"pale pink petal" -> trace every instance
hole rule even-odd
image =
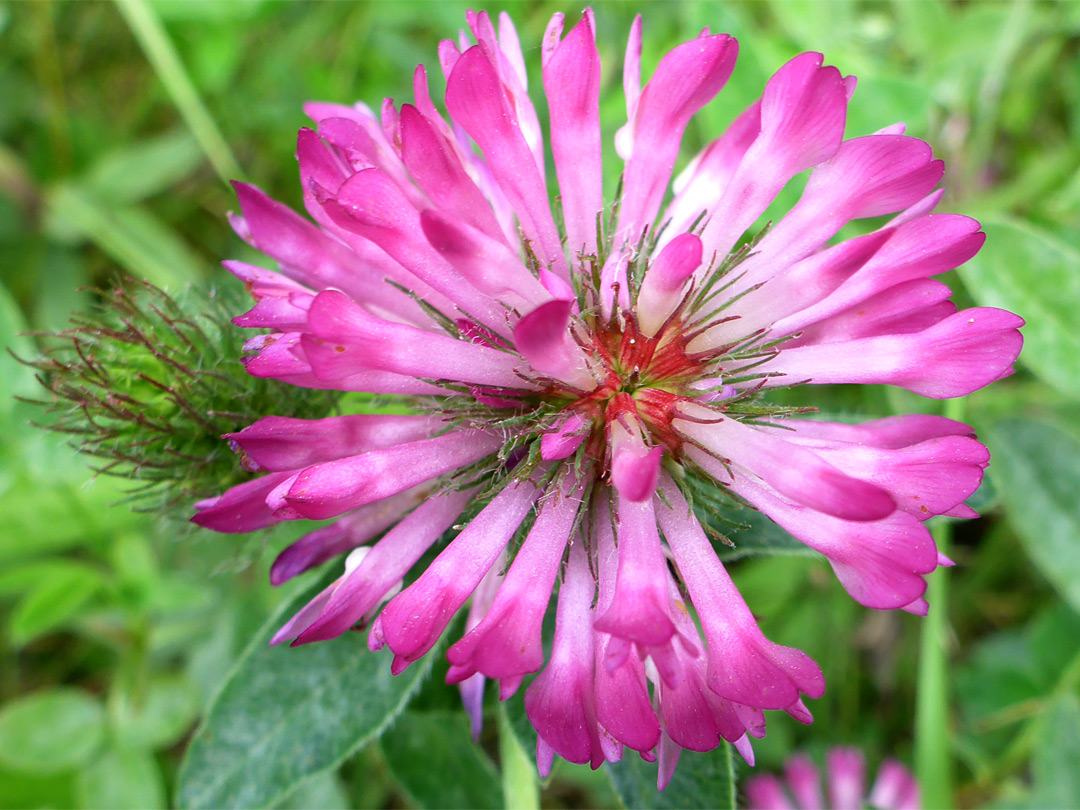
[[[683,133],[691,117],[722,89],[733,69],[738,49],[736,41],[725,35],[699,37],[676,47],[665,55],[637,101],[630,124],[633,134],[633,150],[626,163],[618,222],[614,239],[617,246],[624,242],[636,244],[644,230],[655,220],[675,163]]]
[[[422,657],[436,642],[451,619],[478,586],[530,509],[539,493],[530,482],[509,483],[458,535],[412,585],[390,601],[380,616],[385,643],[394,651],[398,669]]]
[[[393,587],[458,517],[475,491],[440,493],[427,499],[401,520],[377,542],[355,568],[342,577],[317,619],[299,634],[297,643],[308,643],[336,637],[347,631],[378,605]]]
[[[552,218],[543,176],[537,169],[536,162],[523,134],[495,68],[479,45],[466,51],[458,60],[448,81],[446,95],[447,106],[452,116],[479,145],[485,156],[498,184],[514,208],[526,237],[533,242],[533,248],[543,263],[565,277],[567,268],[557,230]]]
[[[349,458],[317,464],[302,470],[284,499],[297,512],[310,519],[326,519],[390,496],[476,461],[495,451],[502,443],[498,437],[476,430],[458,430],[441,436],[384,449],[371,451]]]
[[[786,376],[766,379],[766,385],[806,381],[822,384],[837,383],[893,384],[930,398],[940,399],[966,395],[1010,373],[1023,341],[1018,328],[1024,324],[1024,320],[1007,311],[989,308],[976,308],[959,312],[920,332],[891,336],[877,336],[842,342],[792,348],[756,368],[757,373],[777,372]]]
[[[544,62],[543,81],[551,118],[551,143],[559,186],[570,256],[597,253],[597,216],[604,208],[602,181],[601,138],[599,114],[600,60],[595,41],[595,34],[587,16],[583,17]]]

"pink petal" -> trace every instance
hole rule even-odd
[[[552,461],[567,458],[574,454],[587,437],[592,424],[583,417],[575,413],[570,413],[566,418],[562,420],[554,431],[541,435],[541,457],[546,461]]]
[[[846,520],[869,521],[881,519],[896,510],[896,504],[887,492],[872,484],[846,475],[814,453],[781,438],[782,433],[751,427],[733,419],[725,418],[712,424],[700,424],[680,418],[674,425],[679,432],[701,444],[704,448],[745,468],[760,477],[779,492],[799,503]],[[683,405],[683,412],[690,416],[701,415],[715,420],[715,413],[697,405]]]
[[[388,604],[380,616],[385,643],[395,652],[397,659],[407,664],[420,658],[430,650],[454,615],[474,591],[531,508],[539,493],[530,482],[508,484],[462,531],[421,575],[417,580]]]
[[[669,612],[669,597],[666,585],[664,560],[651,499],[641,502],[633,502],[621,495],[618,500],[618,571],[610,606],[606,606],[594,625],[597,631],[611,634],[642,645],[658,646],[667,644],[675,631]]]
[[[544,180],[522,132],[521,124],[510,108],[509,100],[495,68],[480,45],[466,51],[458,60],[448,80],[446,94],[447,107],[453,117],[477,143],[483,152],[500,187],[514,208],[523,230],[543,264],[552,266],[559,275],[567,277],[567,268],[557,230],[552,218]]]
[[[863,805],[865,797],[865,762],[862,753],[853,748],[833,748],[828,752],[826,766],[830,807],[836,810],[859,810]]]
[[[956,312],[956,305],[947,300],[952,291],[942,283],[929,279],[917,279],[884,291],[852,307],[804,328],[800,336],[784,346],[788,348],[819,343],[828,343],[859,338],[919,332],[943,320]]]
[[[416,490],[408,490],[392,497],[370,504],[341,517],[333,523],[308,533],[285,548],[275,559],[270,570],[269,578],[272,585],[277,586],[304,572],[320,565],[333,557],[346,553],[376,537],[401,520],[405,514],[423,500],[425,494]]]
[[[462,492],[443,492],[427,499],[401,520],[375,544],[357,566],[342,577],[316,620],[300,633],[296,643],[303,644],[337,637],[356,624],[377,605],[431,546],[451,525],[475,494],[475,490]]]
[[[501,240],[501,230],[486,199],[468,174],[453,146],[417,108],[407,104],[402,107],[401,119],[402,133],[402,159],[410,174],[436,206],[494,239]]]
[[[566,545],[581,505],[584,481],[579,483],[571,473],[564,476],[559,493],[543,503],[538,517],[517,554],[485,617],[448,651],[447,658],[453,666],[467,666],[489,677],[501,679],[540,670],[544,660],[541,635],[544,616]]]
[[[421,213],[421,227],[430,245],[467,281],[482,292],[511,306],[529,308],[550,300],[551,295],[513,252],[502,241],[494,239],[464,223],[430,210]]]
[[[604,209],[602,181],[601,136],[599,116],[600,60],[595,41],[595,35],[587,14],[579,22],[544,62],[543,81],[550,112],[551,142],[567,234],[567,244],[572,258],[580,254],[596,254],[597,215]]]
[[[542,743],[568,761],[578,763],[590,762],[596,769],[605,759],[596,719],[593,686],[593,640],[591,606],[596,589],[582,542],[571,545],[569,561],[559,593],[553,646],[547,666],[526,690],[524,702],[527,715],[534,726]],[[545,758],[549,767],[551,758]]]
[[[788,759],[785,765],[784,772],[788,786],[799,807],[803,810],[823,810],[825,806],[818,770],[808,756],[801,754],[795,754]]]
[[[676,160],[684,130],[692,116],[720,91],[733,70],[738,50],[736,41],[726,35],[699,37],[676,47],[665,55],[637,101],[630,124],[633,134],[633,150],[626,164],[615,242],[616,246],[623,242],[636,244],[642,233],[655,220]]]
[[[314,463],[341,458],[369,450],[388,447],[425,438],[446,425],[440,418],[420,415],[414,416],[360,414],[312,420],[273,416],[266,417],[236,433],[224,435],[264,470],[294,470]]]
[[[460,276],[428,244],[423,235],[419,212],[401,193],[395,184],[379,169],[367,169],[351,176],[336,193],[323,199],[323,208],[337,225],[375,243],[416,277],[406,285],[429,303],[447,313],[453,308],[443,306],[442,301],[450,301],[479,322],[501,334],[506,334],[505,320],[492,301],[469,284],[463,284]],[[441,294],[428,297],[427,289]]]
[[[784,791],[778,778],[770,774],[755,776],[746,782],[745,789],[751,810],[795,810]]]
[[[709,208],[714,206],[729,183],[745,153],[757,137],[761,124],[759,100],[745,110],[728,128],[722,136],[713,141],[693,159],[672,184],[675,196],[660,221],[669,223],[660,238],[661,245],[675,236],[686,232]]]
[[[943,162],[933,159],[930,147],[922,141],[904,136],[877,135],[845,141],[835,156],[812,172],[800,201],[757,245],[756,253],[740,265],[745,274],[732,289],[733,293],[745,289],[770,277],[785,266],[813,253],[852,219],[876,216],[899,210],[923,198],[939,181],[943,172]]]
[[[818,698],[824,691],[824,680],[819,668],[802,652],[769,642],[761,633],[752,614],[720,562],[682,495],[672,481],[661,478],[660,490],[670,508],[658,500],[656,508],[657,519],[668,541],[702,625],[707,644],[709,687],[721,697],[751,708],[784,709],[800,698],[800,692]]]
[[[935,569],[937,552],[932,537],[919,520],[901,510],[879,521],[846,521],[787,502],[745,478],[737,477],[733,489],[760,509],[775,522],[810,547],[825,555],[845,589],[859,603],[875,609],[897,609],[922,596],[926,587],[924,575]]]
[[[586,356],[570,335],[569,326],[573,301],[555,300],[541,305],[520,319],[513,329],[515,347],[532,368],[541,373],[569,383],[585,391],[594,389],[597,385],[588,370]]]
[[[303,470],[287,494],[286,500],[291,507],[304,516],[313,519],[325,519],[390,496],[476,461],[493,452],[502,444],[499,438],[481,431],[459,430],[437,437],[380,450],[375,450],[349,458],[317,464]]]
[[[640,426],[633,430],[628,430],[616,420],[610,424],[611,467],[610,474],[612,484],[623,498],[633,503],[641,503],[650,500],[655,490],[664,449],[660,446],[650,447],[643,442]]]
[[[841,144],[846,116],[847,101],[841,74],[833,67],[822,68],[823,56],[817,53],[803,53],[785,64],[767,83],[760,107],[760,133],[746,152],[722,194],[709,208],[710,218],[702,234],[707,255],[728,253],[746,229],[758,219],[779,191],[797,174],[833,156]]]
[[[780,353],[777,358],[757,367],[756,372],[780,372],[786,376],[786,382],[894,384],[930,398],[941,399],[966,395],[1010,373],[1023,341],[1018,329],[1025,321],[1010,312],[989,308],[976,308],[959,312],[918,333],[864,338],[843,342],[793,348]],[[766,385],[776,384],[785,378],[767,379]]]
[[[818,303],[779,321],[774,332],[779,335],[790,334],[868,299],[876,294],[906,282],[942,273],[961,265],[977,253],[985,240],[985,234],[979,232],[979,222],[969,218],[950,214],[942,214],[921,217],[896,228],[886,244],[857,272],[832,293]]]
[[[652,336],[656,333],[684,296],[686,283],[702,262],[702,245],[699,238],[691,234],[681,234],[670,241],[663,247],[649,266],[640,287],[637,304],[638,324],[645,335]]]
[[[302,338],[302,345],[315,373],[321,378],[330,380],[339,379],[363,370],[378,370],[431,379],[446,379],[512,388],[528,388],[518,372],[520,361],[509,353],[414,327],[373,317],[342,293],[328,289],[316,296],[309,312],[309,322],[313,335]]]
[[[189,519],[200,526],[224,533],[242,533],[254,531],[280,522],[266,503],[267,494],[290,476],[289,472],[268,474],[237,485],[219,496],[199,502],[196,506],[197,513]]]

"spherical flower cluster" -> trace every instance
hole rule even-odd
[[[827,802],[822,790],[821,777],[812,760],[804,754],[792,755],[785,764],[784,777],[790,796],[779,778],[770,774],[755,776],[748,780],[745,789],[751,810],[820,810],[827,807],[836,810],[860,810],[865,807],[881,810],[921,810],[920,786],[905,766],[891,758],[882,763],[870,793],[866,795],[866,766],[863,754],[857,748],[838,748],[830,749],[826,757],[826,776]]]
[[[275,641],[313,642],[369,625],[371,647],[392,649],[396,674],[429,652],[471,596],[464,635],[449,646],[450,681],[463,683],[469,709],[478,714],[485,678],[497,679],[504,700],[535,672],[523,696],[545,774],[556,755],[596,767],[629,748],[659,762],[663,785],[683,748],[706,752],[728,739],[750,760],[749,738],[764,734],[764,710],[781,710],[810,723],[803,697],[819,698],[826,685],[809,656],[766,639],[721,563],[692,507],[701,483],[755,507],[828,560],[846,589],[866,607],[926,612],[924,576],[944,563],[923,523],[931,515],[971,516],[963,501],[978,487],[989,456],[968,426],[936,416],[903,416],[854,425],[791,418],[793,410],[768,403],[770,389],[801,384],[884,382],[935,398],[962,396],[1010,373],[1021,344],[1016,315],[982,307],[957,313],[948,288],[931,278],[968,260],[984,242],[977,221],[934,212],[943,168],[926,144],[891,126],[871,136],[843,141],[847,105],[856,83],[808,52],[780,67],[755,103],[670,182],[684,131],[692,116],[718,93],[735,67],[737,42],[708,31],[668,52],[642,87],[640,17],[632,26],[623,73],[628,119],[614,140],[625,167],[613,203],[604,203],[599,108],[601,69],[591,11],[566,33],[562,14],[554,16],[539,48],[561,218],[553,214],[541,125],[528,93],[524,56],[509,18],[469,13],[469,35],[439,45],[447,118],[432,103],[423,65],[414,72],[414,103],[305,107],[318,128],[300,130],[297,153],[309,221],[250,186],[238,184],[237,233],[279,264],[276,271],[227,261],[258,302],[235,323],[269,331],[249,341],[248,372],[298,386],[395,395],[404,412],[308,420],[273,414],[228,438],[257,477],[199,505],[195,523],[222,531],[246,532],[290,519],[335,519],[281,552],[270,573],[275,584],[348,552],[344,573],[283,627]],[[800,202],[769,228],[754,227],[781,188],[811,169]],[[847,222],[896,214],[864,235],[829,243]],[[545,613],[557,590],[554,638],[547,653],[542,634]],[[405,576],[445,537],[450,539],[403,590]]]

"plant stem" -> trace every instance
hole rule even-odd
[[[915,773],[921,786],[923,806],[933,808],[953,807],[952,768],[948,718],[949,705],[948,663],[946,649],[946,638],[948,630],[948,568],[939,568],[928,576],[926,597],[931,607],[922,627],[917,677],[915,732]],[[952,523],[945,520],[936,525],[932,531],[938,550],[947,555],[952,535]],[[964,399],[946,402],[945,416],[962,421],[964,414]]]
[[[213,118],[203,103],[174,46],[157,15],[146,0],[115,0],[117,6],[187,125],[216,172],[227,185],[231,179],[238,179],[242,176],[239,166]]]
[[[507,810],[540,810],[540,795],[535,766],[512,729],[504,704],[500,703],[497,710],[499,746],[504,803]]]

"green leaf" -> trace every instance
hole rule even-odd
[[[1032,808],[1065,808],[1080,807],[1080,703],[1074,695],[1062,695],[1047,713],[1040,746],[1033,757],[1032,768],[1035,786]]]
[[[380,745],[391,772],[403,790],[417,806],[425,808],[502,808],[502,795],[498,775],[489,758],[470,737],[467,716],[461,711],[405,712],[381,738]]]
[[[988,240],[983,250],[959,271],[968,290],[979,305],[1009,309],[1026,319],[1025,345],[1019,361],[1043,380],[1067,395],[1080,399],[1080,332],[1076,328],[1076,314],[1080,309],[1080,253],[1044,230],[1022,221],[999,217],[986,217],[982,222]]]
[[[859,80],[854,103],[850,106],[846,126],[845,137],[850,138],[868,135],[894,123],[903,122],[909,135],[917,135],[925,132],[928,112],[932,105],[932,95],[924,84],[899,78],[870,78]]]
[[[264,626],[241,657],[212,704],[185,757],[179,774],[176,804],[182,808],[264,808],[275,804],[305,779],[333,768],[370,741],[377,738],[402,710],[419,687],[438,654],[438,647],[397,677],[390,675],[391,650],[370,653],[363,637],[350,632],[337,639],[296,648],[267,646],[276,629],[314,595],[312,591],[283,608]]]
[[[167,806],[164,778],[157,760],[150,752],[144,750],[110,747],[96,760],[80,772],[77,783],[77,793],[81,807],[91,810],[106,808],[113,810],[164,810]]]
[[[169,189],[196,169],[202,160],[202,153],[196,140],[186,131],[178,130],[154,137],[139,143],[126,145],[105,155],[92,166],[82,181],[82,187],[104,202],[123,204],[136,202]]]
[[[105,726],[104,710],[98,700],[82,690],[59,688],[35,693],[10,702],[0,712],[0,764],[11,769],[32,773],[57,773],[83,765],[91,759],[103,742]]]
[[[1009,519],[1023,542],[1028,555],[1038,569],[1070,605],[1080,610],[1080,512],[1077,508],[1077,494],[1080,490],[1080,443],[1071,435],[1046,423],[1016,419],[998,421],[984,434],[994,459],[990,469],[998,483]]]
[[[178,288],[205,275],[206,268],[183,240],[159,219],[144,208],[137,206],[116,206],[103,204],[86,191],[71,185],[62,184],[50,190],[46,198],[46,228],[53,237],[73,241],[88,239],[134,276],[146,279],[163,288]]]
[[[341,779],[336,773],[324,772],[304,781],[291,793],[275,806],[277,810],[348,810],[351,806],[349,798]]]
[[[116,738],[128,747],[152,750],[166,746],[178,740],[195,720],[199,707],[196,693],[193,686],[184,678],[173,676],[164,676],[151,681],[143,696],[137,699],[129,695],[119,696],[109,704]]]
[[[36,392],[37,387],[32,370],[18,362],[11,353],[25,359],[30,359],[34,352],[34,345],[31,339],[22,334],[27,331],[27,325],[20,309],[5,287],[0,282],[0,424],[6,427],[15,405],[14,396],[29,396]]]
[[[97,594],[104,582],[100,573],[87,566],[56,571],[50,578],[39,583],[17,604],[10,617],[9,632],[12,643],[21,646],[46,633],[59,629],[81,614],[82,610]]]
[[[520,738],[514,729],[504,701],[500,702],[497,708],[499,747],[504,806],[523,810],[540,810],[540,794],[535,761],[529,752],[522,746]]]
[[[663,792],[656,791],[657,763],[647,763],[634,751],[626,749],[620,762],[604,764],[614,788],[625,808],[646,808],[659,810],[691,808],[711,808],[723,810],[735,808],[735,785],[730,746],[722,742],[718,748],[710,752],[683,751],[672,779]]]

